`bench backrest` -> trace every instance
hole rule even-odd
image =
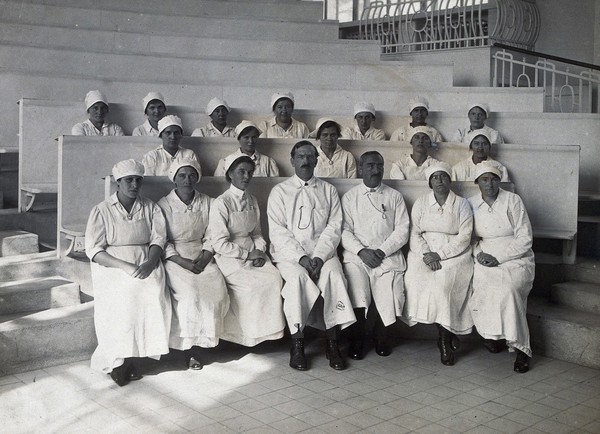
[[[551,238],[572,238],[577,230],[578,175],[579,167],[579,147],[571,145],[555,146],[526,146],[509,144],[502,146],[495,157],[507,166],[516,191],[523,199],[528,210],[535,232],[557,234]],[[148,139],[131,137],[92,137],[62,136],[59,141],[59,171],[58,228],[84,228],[91,208],[104,199],[105,188],[103,178],[110,173],[115,162],[129,158],[141,159],[144,153],[156,146],[157,142],[150,145]],[[186,138],[183,145],[192,149],[199,155],[205,176],[200,185],[214,183],[222,188],[211,195],[224,191],[227,185],[222,177],[210,178],[218,159],[236,149],[235,142],[223,139]],[[289,161],[289,151],[296,140],[290,139],[278,139],[261,142],[259,149],[276,160],[284,177],[291,175],[292,171]],[[377,149],[385,156],[387,174],[393,161],[410,153],[410,145],[398,142],[377,143]],[[468,149],[461,144],[441,143],[436,156],[453,164],[469,155]],[[374,142],[356,142],[343,143],[356,157],[373,148]],[[336,186],[353,185],[357,180],[331,180]],[[266,180],[255,178],[254,185],[272,184],[276,179]],[[412,181],[424,186],[415,197],[428,189],[425,182]],[[464,191],[468,191],[468,185],[475,188],[473,183],[465,183]],[[411,184],[407,181],[399,181],[398,186]]]

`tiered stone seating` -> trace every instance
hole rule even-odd
[[[543,89],[504,89],[453,87],[452,67],[449,63],[378,62],[378,49],[371,42],[339,41],[337,23],[321,21],[322,3],[279,0],[180,0],[176,2],[160,0],[109,0],[99,3],[92,0],[0,0],[0,81],[4,97],[0,101],[0,147],[16,150],[18,132],[27,140],[42,130],[53,130],[41,142],[51,153],[33,152],[34,157],[21,155],[21,167],[33,168],[46,185],[54,174],[55,150],[63,149],[59,155],[58,228],[82,231],[91,206],[103,199],[106,192],[103,179],[117,159],[140,156],[160,142],[126,138],[124,142],[95,142],[93,138],[86,139],[82,154],[55,145],[54,138],[69,131],[72,124],[85,118],[82,99],[89,89],[101,89],[114,104],[112,114],[129,131],[144,120],[139,106],[142,98],[149,90],[161,90],[174,111],[181,110],[186,128],[205,125],[204,105],[214,95],[226,99],[242,116],[254,119],[270,115],[269,99],[274,90],[291,90],[296,96],[297,117],[313,126],[318,116],[329,115],[349,120],[354,102],[362,100],[374,101],[385,129],[393,130],[394,120],[404,117],[408,100],[417,94],[428,98],[433,109],[430,120],[448,138],[455,127],[465,124],[467,103],[485,100],[495,112],[490,123],[508,139],[521,145],[505,145],[497,156],[509,167],[517,192],[523,196],[537,230],[571,239],[575,232],[577,185],[577,146],[557,146],[565,144],[582,145],[586,163],[596,159],[594,138],[599,136],[597,117],[549,117],[543,113]],[[36,366],[88,357],[94,342],[91,303],[52,309],[19,318],[0,319],[0,330],[3,334],[0,365],[10,371]],[[2,266],[0,282],[27,277],[64,276],[79,283],[83,293],[90,293],[89,267],[86,262],[43,257],[44,271],[37,272],[37,264]],[[23,98],[50,99],[54,104],[35,107],[39,130],[19,129],[15,102]],[[237,146],[233,141],[212,142],[212,148],[198,139],[188,139],[183,145],[197,148],[204,159],[207,175],[217,160]],[[281,168],[289,171],[287,152],[292,142],[272,142],[260,144],[279,161]],[[396,154],[408,150],[406,144],[378,145],[390,163]],[[214,185],[215,191],[227,187],[223,179],[205,177],[203,185]],[[373,143],[346,143],[357,156]],[[564,138],[572,124],[582,128],[574,142]],[[57,351],[35,354],[41,340]],[[600,187],[596,172],[589,171],[590,189]],[[423,189],[422,183],[414,188],[405,183],[407,197]],[[35,159],[48,163],[45,169],[36,169]],[[358,181],[334,181],[342,188]],[[276,179],[256,180],[257,185],[274,183]],[[85,187],[75,173],[87,175]]]

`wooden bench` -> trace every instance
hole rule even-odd
[[[574,243],[577,230],[578,179],[579,167],[579,147],[571,145],[551,146],[528,146],[508,144],[497,149],[496,158],[507,166],[516,191],[523,199],[528,210],[536,237],[564,240],[563,260],[568,263],[574,261],[575,254]],[[115,162],[128,158],[141,159],[144,153],[153,148],[157,143],[150,145],[147,139],[131,137],[114,137],[110,138],[92,137],[62,136],[59,141],[58,233],[81,230],[87,220],[90,209],[104,198],[105,188],[103,178],[110,173]],[[182,145],[195,151],[201,160],[204,178],[201,184],[212,182],[223,183],[223,177],[209,181],[219,159],[237,149],[236,142],[227,139],[185,138]],[[382,153],[386,162],[386,176],[392,163],[410,152],[410,145],[399,142],[342,141],[341,145],[358,157],[364,152],[375,149]],[[259,140],[258,150],[276,159],[281,175],[286,177],[293,174],[289,153],[296,139]],[[471,155],[463,144],[442,143],[434,153],[435,157],[453,164]],[[273,182],[256,178],[257,182]],[[334,180],[336,184],[345,180]]]

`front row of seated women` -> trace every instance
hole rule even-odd
[[[490,351],[499,352],[506,346],[517,351],[514,371],[527,372],[531,354],[526,317],[526,302],[534,277],[531,227],[523,204],[518,195],[499,189],[502,172],[495,164],[480,163],[474,178],[482,193],[467,200],[450,191],[452,169],[445,162],[428,166],[425,176],[432,191],[416,201],[412,209],[408,264],[400,249],[409,239],[409,220],[402,194],[382,183],[384,158],[374,150],[361,156],[358,169],[363,181],[339,199],[334,187],[314,176],[319,155],[314,144],[304,140],[293,147],[291,161],[297,174],[272,189],[268,209],[273,265],[266,254],[267,245],[261,233],[259,207],[255,197],[247,193],[256,163],[246,155],[228,160],[224,170],[231,187],[214,201],[193,188],[200,178],[200,167],[195,160],[174,161],[168,172],[176,187],[156,204],[140,195],[145,167],[134,159],[117,163],[112,170],[118,192],[92,209],[86,231],[86,251],[91,261],[98,346],[92,357],[92,367],[110,374],[119,386],[141,377],[135,359],[142,357],[156,358],[173,348],[184,351],[188,368],[201,369],[199,349],[217,346],[220,338],[247,346],[283,337],[286,321],[292,335],[290,366],[301,371],[308,368],[303,342],[305,325],[327,329],[327,357],[332,368],[343,370],[346,366],[337,345],[337,330],[352,325],[349,356],[360,360],[364,354],[365,320],[369,314],[375,317],[376,352],[383,357],[391,353],[385,330],[399,318],[411,326],[417,323],[437,324],[439,331],[438,347],[443,365],[453,365],[459,342],[456,336],[470,333],[474,325]],[[335,251],[340,241],[343,248],[343,272]]]

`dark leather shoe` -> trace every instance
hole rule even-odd
[[[359,360],[363,359],[364,355],[363,349],[364,347],[364,342],[361,340],[355,340],[350,342],[349,352],[349,356],[350,358],[355,360]]]
[[[376,352],[379,356],[386,357],[390,355],[391,353],[391,349],[389,344],[386,340],[382,339],[380,340],[376,340],[375,344],[375,348]]]
[[[458,337],[454,334],[452,334],[451,337],[451,349],[455,352],[459,350],[461,345],[461,343]]]
[[[136,381],[142,379],[143,377],[139,372],[136,367],[132,364],[130,364],[130,365],[127,372],[128,372],[128,377],[129,381]]]
[[[327,340],[326,352],[326,356],[329,361],[329,366],[336,370],[342,370],[346,369],[345,363],[340,353],[338,345],[337,340]]]
[[[516,359],[514,363],[514,371],[518,373],[524,373],[528,372],[529,368],[529,364],[531,359],[528,355],[523,352],[519,350],[517,350],[517,354]]]
[[[188,363],[188,369],[195,370],[200,370],[204,367],[203,366],[197,359],[192,356],[192,357],[189,358]]]
[[[451,347],[450,340],[451,339],[447,339],[440,337],[437,342],[440,353],[441,363],[447,366],[451,366],[455,364],[454,354]]]
[[[289,366],[294,369],[304,371],[308,369],[307,362],[304,352],[304,339],[292,339],[292,346],[290,352],[290,359]]]
[[[111,371],[110,375],[114,382],[121,387],[122,387],[128,384],[130,380],[129,380],[126,367],[123,365],[120,366],[115,368]]]
[[[494,353],[498,353],[502,352],[505,348],[506,347],[505,342],[505,340],[500,340],[484,339],[483,344],[486,349],[488,349],[489,352]]]

